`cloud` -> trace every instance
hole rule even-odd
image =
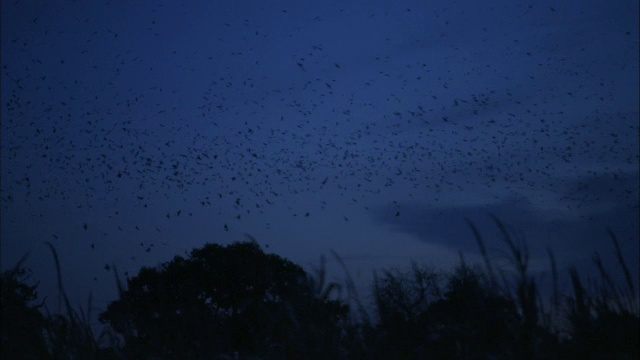
[[[475,252],[477,247],[471,231],[465,222],[465,217],[477,223],[481,231],[486,229],[486,224],[490,218],[488,214],[494,214],[510,225],[516,227],[531,217],[532,210],[527,205],[526,198],[510,198],[503,201],[491,204],[464,206],[466,205],[448,206],[430,206],[415,204],[390,205],[380,208],[377,212],[377,220],[389,225],[396,231],[413,235],[424,241],[446,246],[458,250]]]
[[[597,251],[603,254],[611,254],[613,248],[606,230],[608,226],[617,234],[629,262],[638,263],[638,239],[631,234],[638,234],[637,189],[635,207],[629,205],[629,199],[618,196],[609,196],[606,203],[598,207],[596,203],[577,211],[574,202],[567,201],[565,209],[551,212],[546,208],[538,206],[525,196],[505,198],[497,202],[474,205],[435,206],[409,203],[391,204],[379,208],[376,212],[376,220],[389,226],[395,231],[412,235],[425,242],[447,247],[454,251],[462,251],[466,253],[479,253],[476,241],[470,228],[465,222],[465,218],[471,220],[478,228],[488,248],[494,251],[504,251],[501,235],[489,214],[494,214],[508,227],[517,241],[525,241],[533,257],[546,257],[546,248],[551,248],[561,262],[579,262],[590,261],[590,254]],[[622,181],[635,182],[631,175],[624,180],[607,174],[578,179],[566,186],[565,193],[584,198],[598,198],[609,193],[609,187]]]

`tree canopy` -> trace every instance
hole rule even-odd
[[[207,354],[229,354],[237,352],[246,356],[259,356],[263,358],[329,358],[333,349],[337,349],[340,335],[339,321],[347,316],[348,310],[344,304],[317,296],[304,270],[297,265],[276,255],[264,253],[256,242],[244,242],[224,246],[212,244],[193,250],[188,258],[178,256],[156,268],[142,268],[137,276],[127,280],[127,288],[122,290],[120,298],[110,304],[100,319],[126,338],[126,353],[134,357],[159,356],[166,358],[199,358]]]
[[[45,318],[38,310],[38,305],[32,304],[37,297],[37,286],[26,283],[30,275],[26,269],[16,268],[5,272],[0,275],[0,307],[1,311],[0,352],[0,358],[42,358],[47,354],[45,342],[42,331],[45,324]]]

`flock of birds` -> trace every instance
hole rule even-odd
[[[36,219],[43,216],[41,202],[66,204],[87,212],[108,213],[111,218],[125,217],[123,207],[163,213],[153,224],[135,224],[136,232],[145,226],[159,232],[174,219],[212,213],[214,227],[243,231],[243,218],[263,215],[278,206],[288,206],[293,199],[317,193],[316,202],[289,210],[291,215],[311,221],[331,201],[365,207],[380,202],[442,204],[450,194],[491,193],[496,199],[512,194],[552,193],[576,206],[598,202],[589,191],[590,177],[611,179],[607,197],[637,198],[637,188],[614,185],[638,165],[637,112],[612,111],[610,105],[625,96],[615,81],[596,71],[585,55],[597,53],[599,44],[584,44],[584,51],[558,49],[568,44],[542,33],[532,41],[526,33],[505,34],[498,25],[478,28],[478,44],[466,49],[455,36],[472,15],[442,9],[428,13],[431,33],[414,32],[408,41],[403,24],[420,24],[424,11],[410,7],[356,15],[353,10],[324,12],[293,20],[289,10],[272,13],[274,23],[301,25],[277,30],[255,24],[254,19],[229,19],[211,31],[181,44],[166,35],[182,26],[159,20],[167,10],[149,8],[149,15],[113,29],[106,25],[90,28],[95,18],[81,15],[63,24],[36,16],[13,31],[4,23],[3,52],[9,56],[2,66],[2,207],[29,206]],[[336,49],[334,34],[323,35],[317,29],[361,27],[374,28],[378,23],[382,29],[367,40],[380,46],[358,53]],[[524,21],[542,21],[559,16],[557,9],[527,7],[520,10]],[[615,34],[625,46],[637,48],[637,35],[630,30]],[[626,67],[637,66],[637,53],[629,52],[622,61]],[[69,219],[85,232],[94,225],[85,219]],[[572,174],[585,176],[582,184],[567,186]],[[336,218],[349,222],[347,206]],[[154,245],[141,240],[140,247],[150,253]],[[593,164],[612,164],[604,173]],[[399,206],[390,216],[403,216]],[[116,233],[129,230],[118,225]],[[28,5],[18,4],[8,12]]]

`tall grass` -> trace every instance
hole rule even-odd
[[[510,251],[511,262],[516,272],[515,283],[505,281],[503,290],[517,300],[518,310],[521,317],[521,326],[518,340],[523,351],[522,356],[529,358],[545,358],[550,355],[586,358],[635,358],[640,355],[640,325],[639,298],[634,286],[630,271],[624,260],[617,238],[611,229],[606,228],[613,245],[617,261],[625,280],[625,288],[616,284],[606,269],[599,254],[595,253],[592,258],[600,279],[589,279],[590,286],[585,286],[576,268],[572,266],[568,271],[572,287],[572,295],[561,295],[558,284],[558,272],[554,254],[551,249],[547,249],[551,267],[552,289],[550,301],[544,301],[537,282],[529,273],[529,253],[526,244],[516,245],[511,234],[499,218],[491,214],[492,219],[500,231],[502,239]],[[492,261],[485,250],[484,241],[473,223],[467,220],[477,241],[488,272],[493,273]],[[551,304],[548,309],[544,304]]]
[[[116,358],[116,339],[111,331],[104,329],[100,335],[96,335],[91,324],[94,310],[91,291],[88,297],[85,310],[80,304],[77,311],[72,305],[64,288],[60,260],[54,245],[49,242],[44,243],[50,249],[55,263],[59,299],[57,312],[53,315],[45,305],[46,324],[45,331],[45,339],[52,358],[59,359],[111,359]],[[108,340],[108,344],[103,347],[104,340]],[[65,309],[60,308],[61,302]]]

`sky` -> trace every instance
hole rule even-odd
[[[2,2],[1,61],[1,270],[13,267],[24,255],[43,296],[56,299],[55,266],[46,242],[54,244],[60,258],[64,285],[75,304],[92,292],[98,307],[117,296],[112,266],[133,277],[142,266],[155,266],[209,242],[226,244],[254,237],[265,251],[279,254],[312,271],[324,253],[334,280],[345,276],[330,251],[339,253],[356,282],[366,285],[375,269],[408,266],[411,261],[448,269],[458,262],[460,252],[471,261],[479,259],[478,248],[466,218],[477,225],[495,261],[506,262],[506,248],[489,214],[497,215],[530,250],[532,270],[541,276],[550,268],[546,250],[552,249],[562,271],[572,264],[589,270],[596,250],[617,278],[619,274],[607,228],[613,229],[637,280],[639,259],[639,64],[638,1],[268,1],[143,1],[9,1]]]

